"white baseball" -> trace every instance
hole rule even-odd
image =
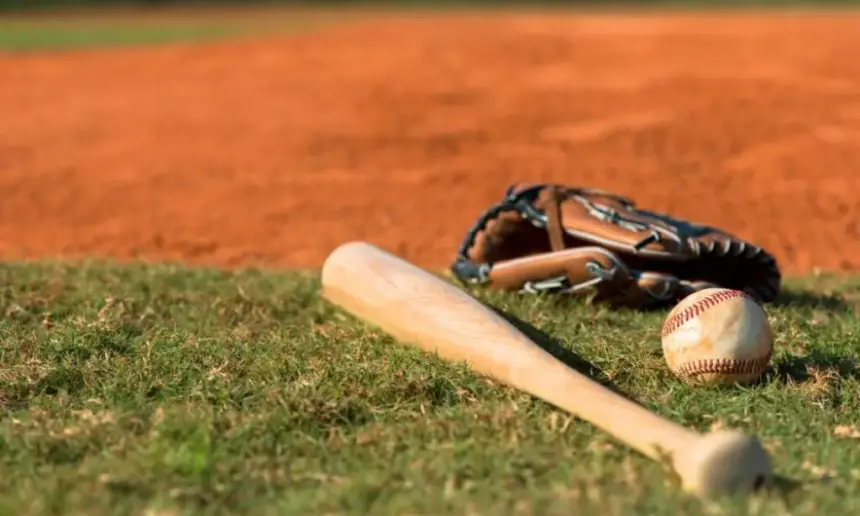
[[[709,383],[744,384],[752,382],[759,378],[769,363],[773,349],[772,331],[765,312],[758,302],[742,291],[719,288],[709,288],[691,294],[678,303],[668,315],[662,329],[662,348],[667,365],[673,373],[684,380]]]

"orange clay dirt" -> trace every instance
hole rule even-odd
[[[474,219],[514,181],[549,181],[609,189],[634,198],[641,206],[724,228],[773,252],[787,274],[860,269],[860,16],[856,15],[587,15],[475,14],[376,18],[288,36],[151,47],[0,56],[0,256],[11,259],[51,256],[184,261],[199,265],[317,267],[332,248],[348,239],[368,239],[426,267],[446,267]]]

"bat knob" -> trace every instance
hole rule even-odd
[[[774,479],[769,456],[759,440],[738,431],[721,431],[702,436],[692,453],[687,459],[682,476],[682,482],[684,489],[706,498],[713,498],[726,495],[734,495],[761,491],[773,487]]]

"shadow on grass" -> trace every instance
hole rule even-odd
[[[586,376],[590,379],[615,392],[626,397],[608,377],[604,371],[566,348],[557,340],[530,324],[511,314],[505,312],[493,306],[488,307],[510,323],[540,347],[569,367]]]
[[[772,303],[773,306],[792,308],[821,308],[829,310],[850,310],[852,306],[839,296],[823,294],[812,291],[783,290],[779,295]]]
[[[801,383],[826,377],[832,377],[860,379],[860,370],[857,366],[856,360],[850,356],[814,350],[804,356],[790,354],[779,357],[763,376],[761,380],[762,383]]]
[[[826,475],[813,479],[805,479],[801,481],[790,479],[776,475],[774,478],[774,488],[775,494],[779,496],[783,503],[787,506],[791,506],[802,501],[806,493],[806,489],[815,486],[826,486],[834,481],[836,477],[830,475]],[[844,493],[843,496],[846,496],[850,493]]]

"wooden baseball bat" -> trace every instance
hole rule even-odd
[[[468,363],[472,370],[489,376],[552,404],[589,422],[646,456],[659,461],[666,459],[680,478],[683,489],[703,497],[750,492],[771,486],[774,480],[768,455],[757,439],[733,430],[703,435],[663,418],[567,366],[528,338],[509,322],[464,290],[396,256],[365,242],[349,242],[338,247],[327,257],[322,270],[322,296],[367,323],[382,329],[399,340],[452,361]]]

